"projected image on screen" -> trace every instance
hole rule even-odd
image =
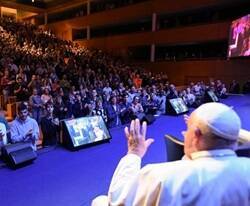
[[[249,14],[232,22],[230,30],[229,44],[228,53],[228,57],[248,56],[250,56],[250,14]]]
[[[183,113],[188,111],[188,108],[185,104],[183,100],[184,99],[178,98],[174,99],[171,99],[169,100],[172,106],[176,112],[178,114]]]
[[[65,123],[67,129],[74,146],[75,147],[100,141],[110,139],[111,137],[101,116],[95,116],[91,117],[85,117],[76,119],[66,120]]]
[[[207,91],[208,94],[213,102],[217,102],[220,100],[218,98],[213,91]]]

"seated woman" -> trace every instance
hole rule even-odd
[[[42,144],[45,148],[45,146],[56,145],[58,137],[59,131],[59,119],[55,117],[53,113],[54,109],[52,102],[48,101],[45,106],[46,114],[41,120],[41,128],[43,136],[43,139]]]

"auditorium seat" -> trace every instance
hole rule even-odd
[[[174,161],[179,160],[183,157],[184,153],[184,143],[177,138],[171,135],[167,134],[164,139],[165,139],[166,148],[167,160],[168,161]],[[242,129],[240,131],[238,143],[236,153],[239,156],[246,157],[250,157],[250,131],[249,131]]]
[[[240,156],[250,157],[250,131],[249,131],[242,129],[241,128],[239,136],[238,147],[236,151],[237,155]]]
[[[15,103],[17,99],[16,96],[9,96],[8,98],[8,102],[9,104],[14,103]]]
[[[174,161],[179,160],[183,157],[184,153],[184,147],[183,149],[184,144],[183,142],[179,140],[175,137],[171,135],[167,134],[164,139],[165,139],[166,149],[167,159],[168,163],[170,161]]]
[[[0,95],[0,107],[1,109],[5,108],[4,101],[4,96],[2,95]]]
[[[7,114],[6,119],[7,121],[11,121],[15,118],[16,114],[16,103],[8,103],[7,106]]]

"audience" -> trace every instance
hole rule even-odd
[[[193,83],[184,91],[177,90],[174,84],[169,83],[168,78],[165,74],[154,74],[137,67],[126,65],[120,58],[114,57],[100,50],[89,50],[71,42],[58,39],[50,32],[44,31],[31,24],[14,21],[8,18],[0,18],[1,33],[0,46],[2,50],[0,57],[0,73],[2,90],[5,106],[9,96],[17,95],[17,101],[28,101],[30,105],[32,116],[39,124],[42,117],[46,112],[44,109],[47,102],[53,102],[54,109],[54,113],[59,119],[72,118],[94,115],[101,115],[110,127],[126,124],[132,119],[136,117],[139,113],[143,115],[149,113],[156,115],[165,113],[167,99],[181,97],[189,107],[196,107],[204,102],[204,94],[207,89],[212,91],[221,98],[227,97],[227,90],[223,83],[219,80],[206,85],[202,82]],[[119,108],[114,112],[113,108]]]
[[[241,122],[239,117],[233,109],[221,103],[205,103],[198,108],[186,119],[187,127],[187,131],[183,132],[184,138],[184,149],[185,155],[182,160],[171,162],[151,164],[141,168],[141,160],[154,140],[152,139],[146,139],[146,134],[147,126],[145,122],[141,126],[139,120],[132,121],[130,127],[125,127],[125,133],[128,143],[128,152],[120,161],[115,171],[109,188],[108,197],[104,196],[97,197],[92,203],[93,206],[104,205],[208,205],[249,205],[250,177],[249,179],[250,166],[250,162],[249,158],[238,157],[234,151],[238,138],[241,126]],[[217,191],[211,195],[211,191]]]

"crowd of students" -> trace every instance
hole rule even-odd
[[[154,74],[148,71],[143,70],[135,66],[127,65],[119,58],[113,57],[99,50],[89,50],[79,46],[69,41],[60,40],[50,32],[42,30],[33,25],[21,22],[16,22],[7,18],[0,18],[0,49],[1,47],[0,62],[1,89],[6,104],[9,96],[16,96],[17,101],[24,101],[28,102],[28,108],[32,117],[40,124],[42,117],[47,115],[46,106],[47,103],[52,104],[54,109],[53,115],[60,120],[67,118],[75,118],[94,115],[101,115],[109,127],[113,127],[125,124],[143,114],[150,114],[157,115],[164,114],[166,109],[166,100],[174,98],[181,97],[188,106],[192,107],[196,107],[203,103],[204,95],[207,90],[213,90],[220,98],[225,98],[227,94],[226,86],[220,80],[214,81],[211,80],[208,86],[204,82],[190,83],[184,91],[177,91],[174,85],[169,82],[167,75],[163,74]]]

